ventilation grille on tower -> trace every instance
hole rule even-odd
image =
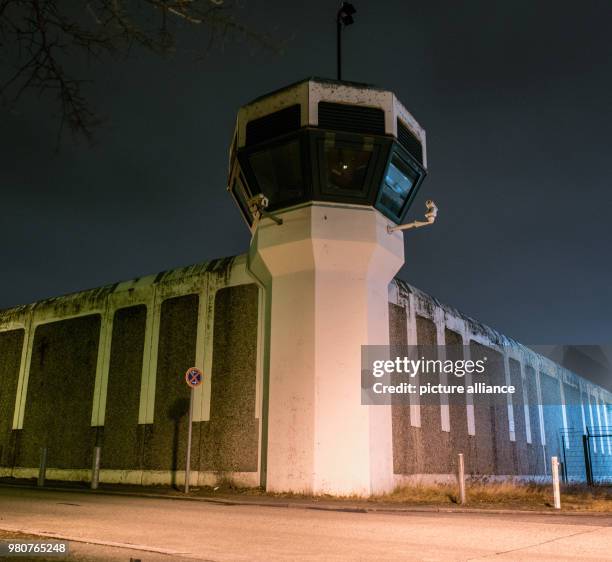
[[[285,134],[300,128],[301,124],[300,109],[300,105],[297,104],[251,121],[247,123],[246,130],[246,145],[253,145]]]
[[[360,133],[365,133],[385,135],[385,115],[382,109],[376,108],[334,103],[326,102],[321,101],[318,105],[318,124],[321,128]]]
[[[419,163],[423,164],[423,151],[421,143],[417,137],[397,118],[397,137],[399,142]]]

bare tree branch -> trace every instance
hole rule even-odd
[[[278,51],[279,47],[266,35],[253,30],[236,19],[234,6],[222,0],[91,0],[70,6],[60,0],[0,0],[0,63],[6,78],[0,77],[0,96],[6,105],[14,105],[28,89],[42,95],[50,91],[56,94],[60,110],[60,138],[65,124],[74,135],[92,141],[94,128],[101,122],[89,105],[82,89],[88,81],[73,75],[64,63],[75,55],[84,54],[96,60],[109,56],[127,55],[133,47],[140,47],[160,55],[166,55],[176,50],[177,38],[176,26],[185,25],[208,36],[207,46],[198,55],[203,55],[217,43],[230,38],[241,37],[268,50]]]

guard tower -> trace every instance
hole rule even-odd
[[[274,491],[368,495],[393,489],[391,407],[361,405],[361,345],[389,345],[388,285],[405,261],[402,232],[388,229],[401,223],[427,172],[425,132],[391,92],[360,84],[311,78],[258,98],[240,109],[230,155],[230,172],[228,188],[252,233],[248,266],[263,288],[265,304],[263,413],[262,466],[266,489]]]

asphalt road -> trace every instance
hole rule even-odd
[[[612,517],[592,516],[508,515],[464,513],[412,513],[404,514],[358,513],[277,507],[223,505],[201,502],[28,489],[0,488],[0,529],[37,535],[61,537],[70,540],[74,560],[137,560],[154,562],[163,560],[256,561],[324,560],[329,561],[362,560],[406,561],[463,560],[568,560],[597,561],[612,560]]]

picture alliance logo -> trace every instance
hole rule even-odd
[[[485,372],[485,366],[487,362],[487,357],[476,360],[454,360],[426,359],[424,356],[419,359],[411,359],[407,357],[397,357],[392,360],[374,360],[372,363],[372,376],[379,378],[386,375],[397,374],[401,374],[413,378],[421,374],[452,374],[459,378],[463,377],[467,374],[481,374]]]

